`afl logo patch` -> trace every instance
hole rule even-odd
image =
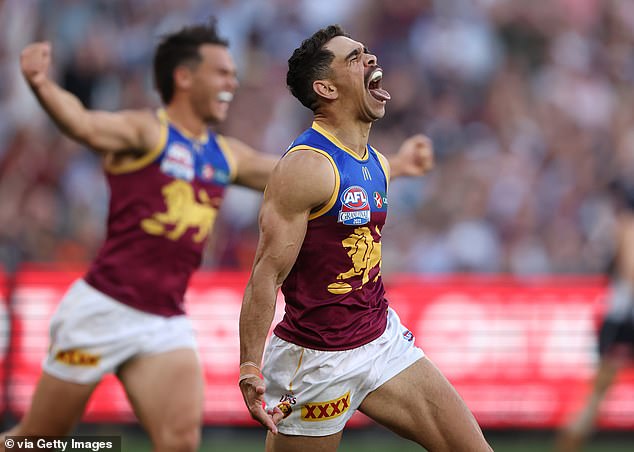
[[[367,192],[361,186],[351,186],[344,190],[340,198],[342,206],[338,216],[338,222],[342,223],[346,225],[351,225],[355,226],[369,223],[371,215]]]
[[[341,201],[344,206],[351,210],[362,210],[368,206],[368,198],[367,194],[363,188],[358,186],[353,186],[346,189],[341,196]]]
[[[169,146],[162,161],[160,166],[162,172],[176,178],[192,181],[194,178],[194,161],[190,150],[183,144],[176,142]]]

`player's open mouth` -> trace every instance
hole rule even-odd
[[[217,100],[221,102],[226,102],[228,103],[232,101],[233,97],[233,93],[232,93],[228,91],[220,91],[217,96]]]
[[[377,67],[370,73],[366,85],[368,90],[373,97],[379,101],[385,102],[391,99],[390,94],[386,90],[382,88],[381,84],[383,75],[382,69]]]

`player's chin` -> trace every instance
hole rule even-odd
[[[229,108],[226,107],[222,108],[215,108],[209,113],[207,117],[207,121],[211,123],[217,123],[222,122],[227,119],[228,113],[228,109]]]
[[[372,122],[380,119],[384,117],[386,112],[385,108],[385,104],[384,104],[380,106],[373,105],[365,109],[365,116]]]

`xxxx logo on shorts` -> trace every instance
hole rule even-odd
[[[74,349],[72,350],[61,350],[57,352],[55,356],[55,360],[71,366],[95,366],[99,363],[100,359],[100,355],[93,355],[81,350]]]
[[[349,408],[350,402],[350,392],[347,393],[336,399],[324,402],[312,402],[304,404],[301,409],[301,417],[302,421],[312,422],[329,420],[340,416],[346,412]]]

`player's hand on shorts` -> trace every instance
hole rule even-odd
[[[46,80],[48,71],[51,61],[51,44],[48,42],[37,42],[31,44],[24,48],[20,56],[20,64],[23,75],[27,81],[32,86],[37,86]]]
[[[392,168],[393,174],[397,173],[402,176],[420,176],[426,173],[432,169],[434,165],[434,161],[433,146],[431,141],[427,136],[420,134],[416,134],[405,140],[401,145],[395,159],[392,160],[396,162],[398,168]]]
[[[240,382],[240,388],[246,405],[250,413],[252,418],[259,422],[274,434],[278,433],[276,425],[284,416],[281,410],[276,406],[272,409],[264,410],[264,396],[265,388],[263,380],[254,376]]]

